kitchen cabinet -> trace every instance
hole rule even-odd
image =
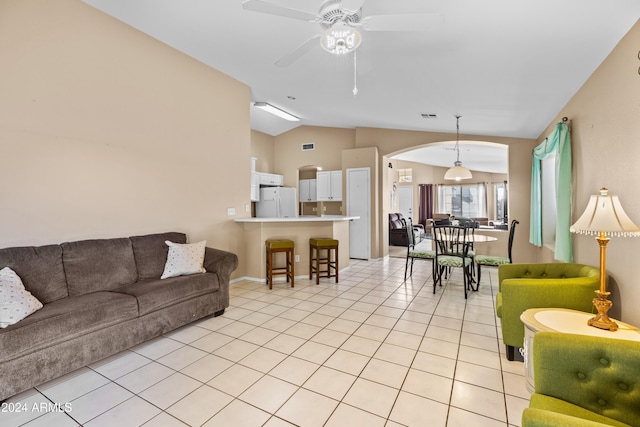
[[[273,174],[269,173],[259,172],[259,185],[276,186],[283,186],[283,175]]]
[[[317,179],[301,179],[299,182],[300,199],[298,200],[301,202],[315,202],[317,199]]]
[[[251,181],[250,182],[250,199],[252,202],[259,201],[259,172],[256,171],[256,167],[257,159],[256,157],[251,157],[250,160]]]
[[[253,171],[251,171],[251,201],[255,201],[253,202],[259,201],[260,191],[259,193],[260,188],[259,183],[259,172]]]
[[[342,170],[336,171],[319,171],[316,176],[317,183],[317,201],[342,201]]]

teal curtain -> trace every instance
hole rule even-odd
[[[533,150],[531,201],[530,236],[530,243],[542,247],[542,221],[541,166],[541,161],[552,153],[556,153],[555,187],[556,191],[556,206],[557,210],[556,225],[555,259],[564,262],[573,262],[573,255],[572,236],[570,231],[571,219],[572,162],[571,153],[570,132],[567,124],[563,122],[557,124],[552,134]]]

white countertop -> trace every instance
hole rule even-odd
[[[235,222],[246,223],[263,223],[267,222],[271,223],[276,222],[281,222],[285,223],[290,222],[313,222],[336,221],[345,221],[359,219],[359,216],[326,215],[321,216],[303,216],[283,218],[258,218],[254,217],[240,218],[234,220]]]

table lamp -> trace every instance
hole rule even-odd
[[[609,236],[624,237],[640,237],[640,230],[625,213],[617,196],[608,194],[607,188],[602,188],[599,195],[592,195],[586,209],[582,215],[569,229],[573,233],[592,235],[597,235],[596,239],[600,247],[600,289],[595,292],[598,297],[593,299],[593,303],[598,312],[596,316],[588,320],[588,325],[607,330],[614,331],[618,330],[618,325],[608,317],[607,313],[613,303],[606,298],[611,294],[606,289],[606,246],[610,239]]]

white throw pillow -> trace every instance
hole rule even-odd
[[[0,328],[5,328],[23,319],[43,307],[42,303],[38,300],[26,290],[19,276],[10,267],[6,267],[0,270]]]
[[[188,244],[178,244],[167,240],[165,242],[169,247],[168,255],[164,270],[161,279],[198,273],[202,273],[206,271],[203,267],[205,252],[206,241],[204,241]]]

